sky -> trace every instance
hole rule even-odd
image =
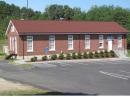
[[[28,0],[29,2],[29,8],[31,8],[35,10],[35,11],[39,11],[43,12],[44,10],[48,5],[55,4],[69,5],[71,7],[77,7],[81,8],[82,11],[88,11],[91,7],[95,5],[99,6],[104,5],[110,5],[119,6],[125,8],[129,8],[130,10],[130,0]],[[22,7],[27,5],[27,0],[2,0],[0,1],[5,1],[10,4],[14,4],[19,6]]]

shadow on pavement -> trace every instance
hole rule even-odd
[[[86,95],[95,96],[99,94],[93,94],[81,93],[69,93],[57,92],[46,92],[48,93],[40,94],[35,94],[38,95]]]

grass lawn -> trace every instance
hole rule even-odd
[[[3,46],[7,44],[7,40],[0,40],[0,60],[3,60],[5,56],[5,54],[1,51],[3,50]]]
[[[0,40],[0,51],[2,51],[3,50],[3,46],[7,44],[7,40]]]
[[[44,95],[48,93],[48,91],[47,90],[37,89],[32,89],[28,90],[18,90],[8,91],[0,92],[0,96],[16,96],[29,95]]]
[[[128,57],[130,57],[130,48],[128,51]]]

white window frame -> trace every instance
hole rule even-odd
[[[55,51],[55,35],[50,35],[49,38],[49,51]],[[53,48],[52,49],[52,47],[53,47]]]
[[[33,52],[33,36],[27,36],[27,52]],[[30,42],[31,40],[31,47],[32,45],[31,49],[28,49],[29,47],[28,48],[29,44],[28,43]]]
[[[11,32],[15,32],[15,28],[13,24],[11,27],[11,31],[10,29]]]
[[[122,35],[118,35],[118,48],[122,48],[122,42],[123,44],[122,39]]]
[[[84,41],[85,45],[85,49],[90,49],[90,35],[85,35],[85,43]]]
[[[99,46],[100,49],[104,48],[104,35],[99,35]],[[102,45],[101,47],[100,45],[101,43]]]
[[[73,46],[73,35],[68,35],[68,50],[73,50],[74,49]],[[71,49],[70,46],[69,45],[71,45]]]

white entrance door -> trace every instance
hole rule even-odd
[[[113,45],[112,44],[112,36],[108,36],[108,51],[112,50]]]

